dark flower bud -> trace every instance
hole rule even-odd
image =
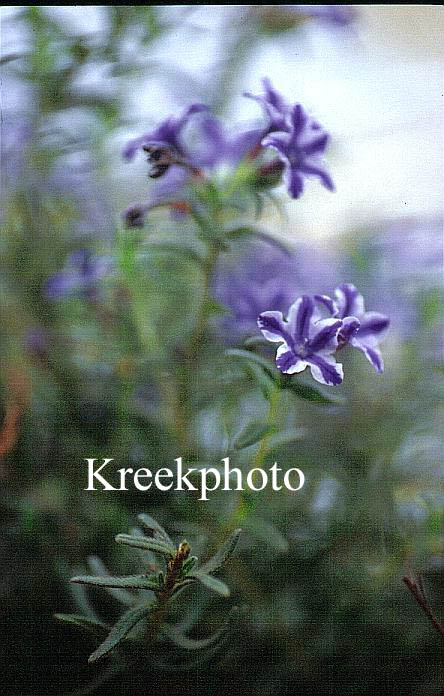
[[[256,169],[253,178],[253,185],[255,189],[264,189],[276,186],[280,183],[285,166],[283,162],[279,159],[276,159],[268,163],[262,165]]]
[[[151,164],[151,168],[148,174],[150,178],[158,178],[164,175],[172,164],[179,162],[178,157],[173,151],[173,149],[162,144],[153,143],[144,145],[142,149],[147,153],[147,161]]]
[[[139,205],[129,207],[123,214],[124,224],[129,228],[140,228],[144,226],[145,220],[146,207]]]

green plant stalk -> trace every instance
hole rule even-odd
[[[198,357],[200,346],[207,327],[208,317],[208,305],[211,298],[211,285],[220,249],[218,242],[210,240],[208,253],[204,265],[203,294],[195,324],[188,346],[183,352],[179,367],[176,385],[176,402],[174,410],[174,428],[182,449],[181,455],[186,456],[193,453],[189,435],[189,425],[191,417],[190,400],[191,402],[189,386],[192,380]]]
[[[188,558],[190,552],[190,548],[187,542],[182,542],[179,546],[174,557],[169,560],[167,566],[167,571],[164,583],[162,588],[157,595],[157,602],[151,617],[151,631],[149,635],[149,642],[153,643],[161,630],[166,612],[167,612],[169,602],[171,599],[177,582],[181,574],[184,561]]]
[[[251,499],[247,499],[242,491],[239,497],[238,503],[227,526],[222,534],[226,535],[239,526],[252,509]],[[276,385],[270,394],[268,415],[267,416],[267,422],[271,427],[276,425],[276,421],[277,417],[281,391]],[[271,433],[263,437],[256,453],[250,466],[250,470],[262,467],[268,450],[268,444]]]

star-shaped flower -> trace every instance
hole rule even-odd
[[[334,184],[322,162],[322,156],[326,149],[330,136],[321,128],[319,124],[307,115],[300,104],[296,104],[291,110],[288,118],[289,126],[288,131],[274,132],[266,136],[262,141],[263,147],[270,147],[277,151],[278,155],[285,165],[285,175],[289,193],[294,198],[298,198],[302,194],[304,186],[304,178],[308,176],[317,176],[328,190],[334,191]]]
[[[300,373],[309,365],[313,379],[323,384],[330,385],[339,385],[343,380],[343,373],[342,364],[336,362],[333,356],[338,347],[338,335],[343,323],[341,319],[333,318],[321,319],[319,314],[316,310],[313,299],[307,295],[303,295],[294,302],[289,309],[287,320],[284,320],[282,313],[275,311],[262,312],[258,319],[258,325],[266,339],[272,342],[281,343],[276,354],[276,363],[279,370],[284,373],[289,374]]]
[[[168,146],[181,155],[185,155],[180,138],[181,132],[193,114],[204,111],[208,108],[204,105],[199,103],[193,103],[178,117],[170,116],[160,123],[156,129],[128,142],[123,151],[123,157],[128,160],[132,160],[138,149],[151,145],[152,144]]]
[[[316,300],[324,304],[332,315],[343,320],[343,326],[339,333],[339,347],[348,344],[360,350],[379,373],[384,370],[384,364],[378,345],[390,323],[389,317],[377,312],[365,312],[364,297],[352,283],[343,283],[335,289],[335,300],[327,296],[315,296]]]

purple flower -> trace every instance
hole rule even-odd
[[[301,105],[297,104],[291,109],[289,117],[289,132],[282,131],[269,134],[262,141],[262,146],[274,148],[286,166],[285,175],[289,193],[293,198],[297,198],[302,194],[304,186],[303,179],[307,176],[317,176],[328,190],[334,191],[334,185],[331,178],[324,167],[321,158],[327,146],[329,139],[329,135],[321,129],[318,123],[309,117],[304,111]]]
[[[279,131],[286,131],[290,129],[286,119],[290,111],[290,107],[286,103],[282,96],[275,90],[267,78],[263,78],[262,82],[265,92],[263,95],[254,95],[249,92],[244,92],[244,96],[256,100],[263,108],[268,118],[268,124],[266,128],[261,131],[257,131],[257,133],[262,133],[262,138],[270,132]]]
[[[123,151],[123,157],[128,160],[131,160],[139,149],[152,144],[162,144],[171,147],[178,153],[183,156],[186,154],[180,139],[181,132],[193,114],[204,111],[208,108],[202,104],[194,103],[187,108],[181,116],[177,117],[170,116],[163,121],[156,129],[128,142]]]
[[[213,168],[217,166],[222,162],[226,162],[232,165],[236,165],[249,153],[254,151],[260,144],[261,140],[265,133],[263,129],[251,129],[246,131],[242,131],[234,137],[226,131],[222,122],[211,114],[207,114],[200,120],[198,136],[198,140],[201,146],[199,152],[193,152],[192,157],[192,162],[196,167]]]
[[[257,332],[257,316],[270,308],[283,312],[291,305],[295,297],[304,292],[309,294],[332,287],[335,281],[343,273],[337,256],[318,247],[301,245],[288,251],[264,241],[254,240],[236,247],[235,255],[226,255],[219,260],[213,291],[216,300],[231,310],[231,314],[220,319],[217,323],[218,333],[231,342],[241,342]]]
[[[60,299],[68,296],[76,292],[92,299],[95,297],[97,283],[111,271],[111,261],[108,257],[100,256],[92,256],[91,252],[85,248],[70,255],[67,260],[64,270],[56,274],[49,279],[45,287],[44,292],[47,299],[54,300]]]
[[[354,285],[349,283],[343,283],[336,288],[335,293],[336,299],[335,301],[327,296],[316,296],[315,299],[324,304],[333,316],[343,319],[343,325],[339,333],[339,346],[348,344],[358,349],[363,353],[378,372],[382,372],[384,368],[383,360],[378,345],[389,325],[390,321],[388,317],[378,312],[366,312],[363,297]]]
[[[315,308],[313,299],[307,295],[303,295],[294,302],[289,309],[287,320],[283,319],[282,313],[277,311],[268,311],[261,314],[258,319],[258,325],[264,336],[268,341],[281,343],[276,354],[276,363],[279,370],[286,374],[293,374],[301,372],[309,365],[313,379],[323,384],[330,385],[339,385],[343,380],[343,374],[342,365],[336,362],[333,356],[338,347],[338,335],[343,323],[341,319],[333,318],[321,319]]]

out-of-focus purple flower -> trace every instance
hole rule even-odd
[[[324,304],[333,316],[343,319],[343,325],[339,333],[339,344],[344,345],[348,344],[358,349],[363,353],[378,372],[382,372],[384,368],[383,360],[379,349],[378,344],[388,328],[390,321],[388,317],[378,312],[366,312],[362,295],[352,283],[343,283],[336,288],[335,293],[336,301],[326,296],[316,296],[315,299]]]
[[[128,142],[123,151],[123,157],[128,160],[131,160],[139,149],[152,143],[159,144],[163,144],[172,148],[178,153],[183,156],[187,155],[180,139],[181,133],[183,129],[193,114],[204,111],[208,108],[202,104],[194,103],[187,108],[181,116],[177,117],[171,116],[167,118],[155,129],[135,139]]]
[[[264,133],[263,129],[253,129],[242,131],[234,136],[228,133],[222,122],[211,114],[207,114],[200,120],[198,138],[199,148],[193,148],[192,162],[195,166],[205,168],[213,168],[224,162],[233,165],[237,165],[248,153],[253,151],[259,146]]]
[[[306,367],[310,367],[313,378],[320,383],[333,386],[339,385],[343,380],[343,373],[342,364],[336,362],[333,355],[338,347],[338,335],[343,323],[341,319],[335,318],[321,319],[315,307],[313,299],[307,295],[303,295],[294,302],[289,309],[287,320],[284,320],[282,313],[278,311],[266,311],[259,315],[258,325],[262,333],[267,340],[272,342],[281,343],[276,354],[276,363],[279,370],[286,374],[295,374],[303,371]]]
[[[441,331],[444,298],[442,282],[442,272],[444,260],[443,233],[443,221],[440,217],[420,218],[405,217],[395,221],[379,222],[378,226],[368,230],[366,236],[357,241],[356,253],[351,258],[344,257],[344,262],[349,266],[343,270],[342,276],[352,277],[360,287],[365,288],[366,303],[374,305],[378,303],[390,317],[391,331],[394,335],[414,341],[424,338],[423,321],[432,319],[432,323],[427,325],[427,332],[434,330],[433,322],[437,331]],[[433,316],[427,311],[426,306],[430,301],[434,305]],[[364,262],[364,266],[356,267],[355,258]]]
[[[322,20],[329,24],[331,24],[343,27],[352,24],[355,20],[357,16],[356,9],[350,5],[319,5],[302,4],[298,5],[290,5],[285,7],[295,11],[299,14],[316,19]]]
[[[95,298],[97,289],[98,282],[111,272],[112,262],[109,257],[101,256],[93,256],[90,251],[86,249],[82,249],[73,253],[68,258],[64,270],[56,274],[49,279],[45,287],[44,292],[47,299],[54,300],[61,299],[75,293],[78,293],[91,299]]]
[[[268,122],[267,126],[262,132],[262,137],[269,133],[276,131],[289,131],[289,125],[287,122],[287,117],[291,109],[280,94],[274,88],[268,78],[263,78],[262,82],[265,91],[263,95],[254,95],[249,92],[244,92],[244,96],[256,100],[263,108],[268,118]]]
[[[257,318],[260,313],[272,308],[284,313],[296,296],[305,292],[312,293],[320,289],[325,290],[333,286],[337,277],[343,273],[338,257],[325,249],[302,245],[287,251],[263,241],[249,242],[247,248],[241,247],[234,258],[228,255],[219,262],[213,289],[215,299],[231,310],[231,314],[222,318],[218,324],[218,333],[233,342],[239,343],[257,332]]]
[[[294,198],[299,198],[303,191],[304,185],[304,178],[308,176],[317,176],[328,190],[334,191],[334,184],[322,162],[322,156],[326,149],[329,139],[329,135],[321,129],[318,123],[309,117],[304,111],[301,105],[297,104],[291,109],[289,120],[290,127],[289,132],[275,132],[268,135],[262,140],[262,145],[276,150],[280,158],[286,166],[285,175],[289,193]]]

